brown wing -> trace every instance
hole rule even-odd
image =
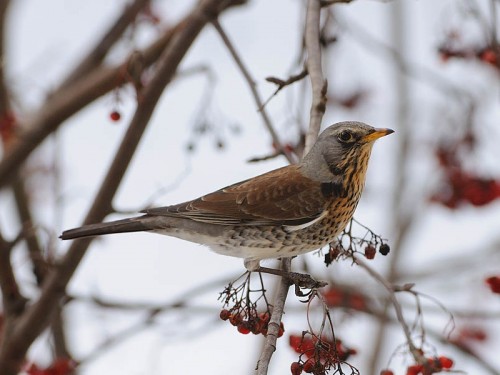
[[[281,168],[242,182],[224,188],[191,201],[172,206],[150,209],[143,212],[149,214],[183,217],[202,222],[223,225],[299,225],[317,218],[324,210],[326,203],[326,199],[321,190],[321,184],[303,176],[300,172],[298,166],[294,165]]]

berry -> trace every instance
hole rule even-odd
[[[488,284],[492,292],[496,294],[500,294],[500,276],[491,276],[487,278],[486,278],[485,282]]]
[[[374,259],[376,252],[375,246],[369,245],[367,246],[366,247],[364,253],[366,258],[369,259]]]
[[[242,323],[243,324],[239,324],[237,327],[238,332],[242,333],[243,334],[248,334],[250,333],[250,329],[248,328],[246,324]]]
[[[115,111],[112,111],[110,115],[110,119],[115,122],[119,121],[121,119],[121,115],[117,110],[113,110]]]
[[[300,363],[296,362],[293,362],[291,365],[291,371],[292,375],[300,375],[302,373],[303,367]]]
[[[225,309],[223,309],[220,313],[220,319],[224,321],[228,320],[229,319],[231,315],[229,311]]]
[[[281,322],[280,325],[278,333],[278,338],[283,336],[284,332],[285,331],[283,322]]]
[[[493,49],[486,49],[480,53],[480,56],[479,56],[481,60],[489,64],[494,65],[497,63],[497,56]]]
[[[447,369],[451,368],[452,367],[454,363],[452,359],[449,358],[444,356],[440,356],[438,359],[439,362],[442,368]]]
[[[383,254],[381,255],[386,256],[390,251],[390,246],[387,244],[381,244],[379,250],[380,254]]]
[[[303,367],[303,371],[307,373],[312,373],[314,370],[315,365],[315,361],[313,358],[309,358],[304,364]]]
[[[229,318],[230,323],[234,326],[236,326],[240,325],[243,319],[239,313],[232,315]]]
[[[381,375],[394,375],[394,372],[392,370],[386,369],[384,370],[382,370],[380,374]]]
[[[406,375],[418,375],[422,373],[423,369],[424,369],[422,365],[412,365],[407,368],[407,370]]]

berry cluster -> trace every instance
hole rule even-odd
[[[374,259],[377,251],[384,256],[388,255],[390,251],[390,247],[383,238],[375,233],[367,227],[352,219],[350,225],[345,229],[338,239],[338,241],[330,244],[328,252],[324,256],[324,263],[328,266],[334,261],[343,257],[348,258],[355,252],[361,252],[368,259]],[[354,223],[359,225],[366,230],[366,234],[362,237],[357,237],[352,234],[352,227]],[[347,242],[347,246],[343,244]]]
[[[447,63],[451,58],[468,60],[475,59],[480,61],[490,66],[494,67],[498,69],[500,60],[500,50],[497,46],[463,47],[453,46],[452,43],[445,43],[438,48],[438,52],[442,61]]]
[[[410,365],[407,369],[406,375],[429,375],[440,372],[443,370],[449,370],[454,364],[453,360],[449,358],[444,356],[439,357],[427,358],[428,363],[426,365],[418,364]]]
[[[495,276],[497,275],[486,278],[485,282],[489,287],[492,292],[496,294],[500,294],[500,276]]]
[[[231,310],[223,309],[220,314],[220,318],[225,321],[228,320],[230,324],[237,327],[238,332],[245,334],[253,333],[254,335],[260,334],[267,336],[268,327],[270,319],[270,314],[267,312],[258,313],[254,310],[250,309],[244,309],[244,310],[233,307]],[[284,326],[281,321],[278,333],[278,337],[281,337],[284,333]]]
[[[407,367],[406,371],[406,375],[429,375],[437,373],[442,372],[442,370],[449,370],[453,365],[453,360],[449,358],[444,356],[437,357],[429,358],[428,357],[426,365],[418,364],[414,364]],[[389,369],[385,369],[380,372],[380,375],[394,375],[393,371]]]
[[[224,304],[224,308],[220,313],[220,318],[225,321],[229,321],[229,323],[237,328],[238,332],[245,334],[253,333],[254,334],[262,334],[267,337],[269,323],[271,316],[271,306],[267,300],[261,278],[260,281],[261,287],[257,289],[251,287],[251,273],[247,272],[243,281],[239,284],[235,285],[241,278],[229,284],[219,296],[219,300],[223,300]],[[280,337],[284,334],[284,326],[281,322],[277,336]],[[264,308],[258,309],[259,301],[263,302]]]
[[[351,288],[342,288],[331,285],[326,289],[321,290],[324,301],[328,307],[340,307],[347,308],[360,311],[367,311],[369,308],[369,301],[366,295]]]
[[[300,355],[299,360],[291,364],[291,371],[292,375],[299,375],[303,373],[310,373],[316,375],[325,375],[330,368],[334,367],[338,367],[348,359],[351,355],[356,354],[356,350],[345,347],[340,339],[329,339],[325,337],[320,337],[304,331],[302,335],[290,335],[289,343],[293,350]],[[358,371],[351,367],[352,371]]]
[[[466,147],[472,147],[475,142],[473,133],[468,132],[454,145],[440,145],[435,154],[440,166],[444,173],[444,180],[438,191],[430,198],[431,202],[438,203],[452,209],[457,209],[461,203],[469,203],[475,206],[482,206],[487,204],[500,197],[500,181],[490,178],[481,177],[472,172],[466,171],[458,157],[460,150]]]

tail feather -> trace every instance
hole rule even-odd
[[[144,231],[155,229],[153,227],[146,218],[147,214],[139,217],[120,220],[104,223],[92,224],[64,231],[60,237],[63,240],[102,235],[117,233]]]

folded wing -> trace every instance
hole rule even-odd
[[[321,183],[312,180],[303,176],[297,164],[278,169],[245,181],[224,188],[191,201],[171,206],[150,209],[143,211],[147,214],[154,215],[182,217],[201,222],[222,225],[300,225],[318,218],[324,211],[327,203],[326,198],[322,192]]]

